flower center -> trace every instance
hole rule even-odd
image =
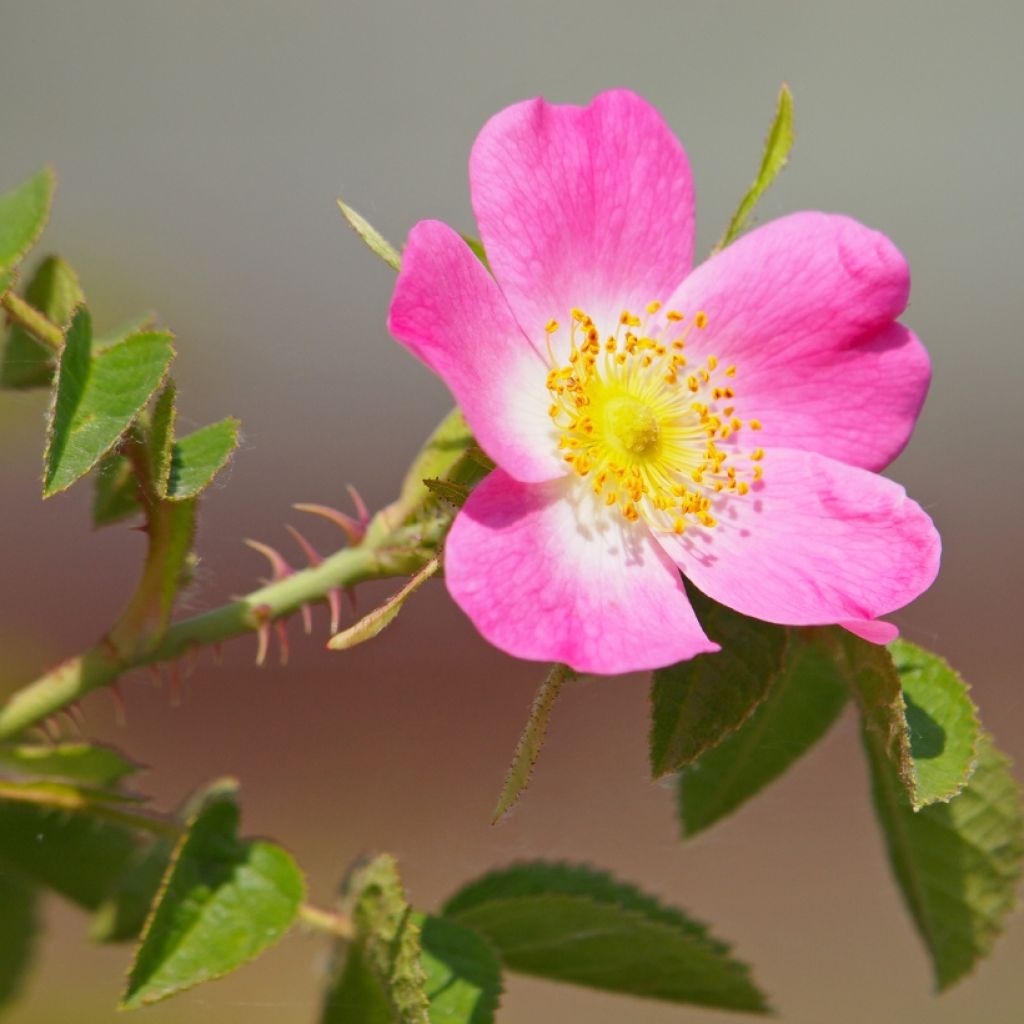
[[[688,324],[684,315],[670,310],[654,328],[627,310],[620,316],[615,335],[603,335],[591,317],[577,308],[571,314],[569,362],[560,366],[552,351],[551,340],[560,330],[554,319],[546,326],[551,364],[546,384],[553,400],[548,412],[559,432],[558,447],[577,476],[588,479],[595,494],[631,522],[643,517],[653,528],[682,534],[689,522],[713,528],[716,498],[748,493],[751,483],[761,479],[763,449],[740,452],[737,442],[740,431],[762,427],[755,419],[745,422],[735,417],[734,365],[721,370],[714,355],[691,367],[684,352],[691,330],[704,330],[708,318],[699,311]],[[652,302],[647,308],[648,319],[660,310],[660,303]]]

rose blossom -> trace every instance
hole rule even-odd
[[[438,221],[422,221],[410,233],[389,315],[389,330],[448,384],[478,441],[498,467],[476,487],[453,523],[445,548],[445,575],[451,595],[490,642],[518,657],[567,663],[576,670],[608,674],[657,667],[717,649],[696,620],[679,573],[724,606],[770,622],[797,625],[838,623],[878,643],[895,637],[895,627],[875,620],[920,595],[937,573],[940,543],[930,519],[899,485],[876,474],[905,447],[925,396],[930,376],[928,357],[916,337],[896,320],[906,305],[910,283],[906,262],[887,238],[845,217],[809,211],[783,217],[747,234],[691,272],[695,213],[687,155],[654,109],[634,93],[612,90],[583,108],[527,100],[498,113],[481,131],[469,159],[472,201],[493,277],[456,232]]]

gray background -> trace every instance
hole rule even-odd
[[[373,505],[387,501],[418,441],[449,404],[443,388],[388,339],[383,325],[393,277],[344,226],[333,203],[339,193],[398,243],[416,218],[439,217],[472,231],[465,177],[467,152],[483,120],[505,104],[534,94],[581,104],[609,85],[628,85],[654,101],[687,146],[696,177],[700,252],[710,248],[752,176],[780,81],[795,92],[798,139],[791,166],[758,210],[761,221],[802,207],[843,211],[887,232],[908,256],[915,280],[907,321],[931,349],[937,377],[913,444],[892,470],[939,523],[947,548],[939,584],[899,619],[908,636],[941,650],[963,670],[1002,746],[1024,755],[1024,716],[1018,696],[1021,458],[1021,5],[1008,3],[361,3],[24,2],[0,1],[0,189],[51,160],[62,180],[46,243],[77,266],[101,328],[153,308],[178,336],[181,419],[195,426],[231,412],[244,420],[244,449],[205,506],[200,584],[188,603],[199,609],[250,587],[264,566],[238,543],[243,535],[284,543],[290,501],[341,501],[344,481],[356,482]],[[326,901],[347,860],[364,849],[389,848],[401,858],[413,899],[429,909],[466,878],[515,857],[559,856],[599,863],[705,918],[749,960],[786,1021],[1018,1021],[1024,1004],[1021,921],[975,977],[935,1003],[925,962],[889,879],[871,813],[852,719],[782,783],[690,847],[676,842],[670,795],[645,777],[646,690],[642,680],[595,680],[566,694],[526,803],[498,829],[486,823],[539,670],[489,651],[435,586],[404,614],[391,638],[344,655],[326,655],[318,639],[296,644],[291,669],[253,669],[251,644],[232,644],[221,670],[203,660],[179,709],[147,677],[128,681],[128,726],[119,727],[103,694],[87,701],[88,728],[154,765],[145,785],[166,806],[215,773],[238,773],[245,788],[246,828],[286,840],[309,870],[314,897]],[[93,640],[117,611],[136,574],[139,539],[87,529],[87,487],[44,504],[38,498],[43,396],[0,395],[0,667],[5,688]],[[324,944],[300,937],[231,979],[146,1012],[156,1022],[312,1021]],[[89,950],[84,917],[54,904],[38,970],[12,1021],[110,1021],[127,950]],[[501,1021],[722,1021],[734,1018],[512,979]]]

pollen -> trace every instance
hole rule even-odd
[[[553,318],[547,325],[549,368],[546,383],[551,399],[548,413],[557,430],[557,447],[570,473],[585,479],[590,490],[608,509],[615,509],[628,523],[643,520],[654,529],[680,535],[693,526],[711,529],[717,525],[724,503],[747,496],[763,477],[764,449],[741,452],[737,437],[744,427],[761,429],[760,421],[740,419],[736,414],[743,398],[736,399],[736,365],[721,369],[714,353],[695,358],[693,372],[679,373],[688,361],[681,354],[691,330],[705,331],[709,317],[701,310],[690,319],[655,300],[643,307],[643,316],[623,309],[611,334],[602,333],[601,326],[581,308],[570,309],[568,350],[559,361],[552,346],[559,322]]]

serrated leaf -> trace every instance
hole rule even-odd
[[[555,704],[564,684],[576,676],[568,666],[555,664],[551,668],[545,680],[535,695],[527,722],[515,749],[499,800],[492,817],[492,824],[497,822],[516,804],[528,785],[545,738],[548,726]]]
[[[91,351],[91,326],[88,314],[83,307],[78,311],[67,333],[67,341],[59,361],[49,439],[44,464],[44,497],[48,497],[66,488],[88,472],[119,440],[163,381],[174,353],[170,335],[159,332],[136,334],[94,356]]]
[[[168,484],[172,467],[172,456],[176,418],[176,387],[173,380],[169,380],[157,397],[150,416],[146,446],[149,468],[149,484],[155,494],[160,497],[166,497]]]
[[[831,650],[819,642],[816,630],[791,630],[781,670],[767,696],[740,728],[680,772],[678,791],[681,823],[684,835],[692,836],[729,814],[785,772],[823,736],[839,716],[849,696],[847,685],[836,671]]]
[[[304,898],[306,882],[291,856],[275,844],[260,840],[247,841],[237,838],[239,814],[234,793],[224,788],[212,792],[176,849],[159,898],[143,934],[127,984],[121,1007],[128,1009],[156,1001],[232,971],[276,942],[292,926]]]
[[[85,299],[76,273],[72,267],[57,256],[49,256],[39,265],[25,291],[25,300],[60,329],[66,328],[74,311]],[[58,356],[51,347],[38,339],[20,324],[11,324],[0,369],[0,387],[22,389],[50,386]]]
[[[407,599],[440,569],[440,556],[435,556],[426,563],[396,594],[351,626],[333,635],[326,644],[330,650],[345,650],[376,637],[396,618]]]
[[[680,1003],[758,1012],[767,1011],[766,1001],[751,980],[747,966],[729,957],[728,947],[710,936],[706,927],[633,888],[586,867],[531,862],[492,873],[461,890],[445,905],[443,916],[482,933],[494,947],[503,962],[510,970],[599,989]]]
[[[42,232],[48,219],[56,182],[52,168],[44,167],[33,176],[12,190],[0,195],[0,270],[17,265],[35,243]]]
[[[0,300],[2,300],[4,295],[16,284],[18,278],[16,270],[12,269],[0,270]]]
[[[55,778],[73,781],[81,785],[103,788],[113,786],[127,776],[139,770],[139,766],[113,748],[84,742],[68,742],[47,745],[35,744],[0,745],[0,767],[18,775],[34,778]]]
[[[718,652],[703,655],[654,672],[651,693],[652,717],[650,740],[651,774],[656,778],[687,766],[743,724],[765,697],[782,670],[787,633],[785,628],[751,619],[714,603],[691,589],[690,594],[705,632],[723,648]]]
[[[11,865],[28,878],[45,887],[53,889],[83,907],[94,910],[112,889],[136,851],[136,840],[133,833],[124,826],[99,820],[89,814],[57,809],[36,804],[0,799],[0,865]]]
[[[159,891],[173,852],[173,846],[168,840],[158,839],[138,851],[132,862],[127,865],[111,890],[96,910],[89,935],[96,942],[112,943],[134,940],[142,930]]]
[[[337,203],[342,214],[350,225],[373,252],[395,271],[399,271],[401,266],[401,256],[397,249],[390,243],[364,218],[338,198]]]
[[[966,787],[948,803],[934,803],[916,812],[876,734],[865,730],[863,735],[872,774],[874,801],[895,876],[931,959],[938,989],[943,990],[971,971],[980,959],[989,953],[1015,903],[1024,857],[1024,823],[1018,786],[1010,773],[1008,762],[984,733],[978,741],[976,769]]]
[[[208,425],[174,442],[165,492],[161,496],[173,501],[182,501],[196,497],[211,483],[214,476],[226,465],[237,445],[240,424],[237,419],[230,417]]]
[[[774,119],[765,142],[761,164],[756,179],[741,201],[715,251],[722,249],[733,241],[742,231],[761,197],[785,166],[794,141],[792,93],[784,82],[778,96]]]
[[[948,801],[966,785],[974,768],[980,728],[976,709],[968,694],[968,687],[951,666],[940,657],[906,641],[898,640],[888,646],[903,690],[915,781],[913,799],[916,810],[937,801]]]
[[[35,888],[28,882],[16,875],[6,871],[0,871],[0,1010],[13,1001],[19,993],[32,958],[38,929],[38,900]]]
[[[357,1020],[364,1024],[429,1024],[428,1003],[425,988],[426,974],[421,960],[420,929],[407,902],[394,859],[388,855],[381,855],[352,870],[345,888],[344,903],[349,909],[355,928],[353,939],[339,946],[340,971],[336,966],[337,979],[326,995],[320,1024],[342,1024]]]
[[[130,462],[126,457],[117,453],[108,453],[98,464],[95,475],[92,515],[93,525],[98,528],[116,523],[133,516],[142,514],[143,510],[139,500],[139,485]]]
[[[444,918],[416,913],[412,918],[420,929],[421,960],[425,974],[425,989],[429,1002],[429,1017],[431,1024],[492,1024],[502,990],[501,965],[491,947],[480,934]]]

